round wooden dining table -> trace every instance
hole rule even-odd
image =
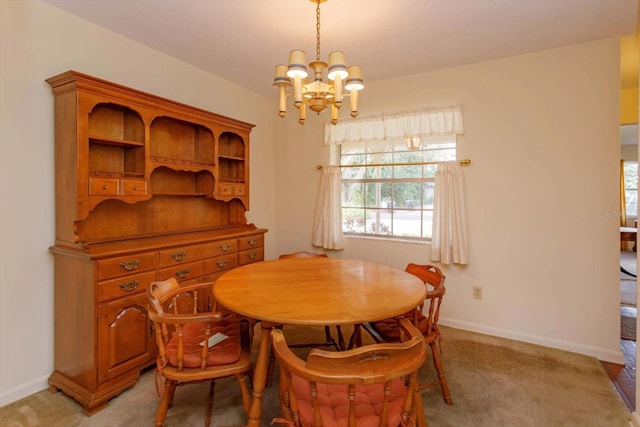
[[[213,292],[215,300],[228,310],[261,322],[261,338],[253,378],[253,397],[248,417],[248,426],[259,427],[262,409],[261,400],[266,385],[270,346],[269,333],[275,325],[336,325],[359,324],[402,315],[418,306],[426,296],[426,287],[420,279],[402,270],[380,264],[360,260],[316,257],[312,258],[295,258],[267,261],[246,265],[227,272],[215,281]]]

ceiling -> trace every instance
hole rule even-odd
[[[574,44],[635,33],[638,0],[330,0],[321,4],[321,59],[325,61],[332,50],[344,50],[348,65],[361,65],[366,83]],[[272,87],[275,64],[287,63],[289,49],[306,50],[308,63],[315,59],[316,27],[315,4],[308,0],[42,0],[53,6],[244,87],[275,98],[277,92]],[[637,67],[633,75],[637,84]]]

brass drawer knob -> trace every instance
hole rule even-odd
[[[248,258],[252,260],[254,260],[257,256],[258,255],[254,252],[252,253],[247,254]]]
[[[257,244],[257,240],[256,239],[252,239],[248,241],[248,244],[252,246],[255,246]]]
[[[138,260],[129,260],[131,261],[126,261],[119,264],[119,265],[123,270],[127,271],[131,271],[137,269],[139,265],[140,261]]]
[[[176,261],[181,261],[185,259],[186,257],[186,253],[184,252],[180,252],[172,254],[171,253],[171,258],[175,260]]]
[[[224,268],[228,266],[229,265],[227,261],[228,260],[222,260],[220,261],[219,261],[215,264],[220,268]]]
[[[131,291],[135,289],[139,286],[139,280],[132,280],[134,281],[125,282],[120,284],[120,288],[126,291]]]
[[[188,269],[186,269],[179,271],[176,272],[175,275],[180,278],[184,278],[188,276],[190,273],[190,269],[186,268]]]
[[[223,252],[228,252],[231,248],[232,247],[228,244],[226,244],[219,247]]]

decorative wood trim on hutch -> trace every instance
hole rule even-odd
[[[105,407],[109,399],[135,385],[141,370],[155,363],[156,348],[152,326],[147,314],[146,290],[150,282],[175,277],[182,283],[212,282],[227,270],[264,259],[264,235],[266,231],[246,222],[246,212],[249,207],[249,136],[253,125],[182,104],[73,71],[46,79],[52,88],[55,108],[56,214],[56,242],[50,249],[54,257],[55,338],[54,371],[49,378],[50,390],[54,392],[61,390],[83,405],[83,412],[90,415]]]

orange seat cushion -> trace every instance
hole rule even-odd
[[[319,405],[322,419],[323,427],[344,427],[348,426],[349,405],[347,385],[322,384],[318,383],[317,388]],[[355,408],[357,427],[375,427],[379,425],[384,396],[384,384],[373,384],[371,385],[356,385]],[[292,374],[292,388],[297,398],[302,425],[306,427],[313,427],[313,408],[310,395],[310,383],[306,380]],[[405,386],[400,378],[393,379],[389,402],[388,425],[392,427],[400,425],[403,402],[407,392]]]
[[[373,328],[379,333],[382,338],[389,341],[398,341],[400,338],[400,331],[397,319],[390,318],[379,321],[373,322],[372,323]],[[417,322],[417,328],[423,335],[426,334],[427,326],[427,319],[425,315],[421,313],[418,313]],[[405,313],[405,317],[413,322],[413,312]]]
[[[240,358],[241,344],[240,323],[236,320],[224,320],[213,325],[210,332],[210,337],[219,332],[229,337],[208,349],[208,354],[206,362],[206,366],[222,365],[236,362]],[[183,366],[190,368],[197,368],[201,366],[202,352],[203,348],[200,344],[205,340],[206,323],[192,323],[184,325],[183,332],[183,347],[184,351]],[[175,333],[168,343],[166,352],[169,365],[176,367],[178,366],[178,337]]]

